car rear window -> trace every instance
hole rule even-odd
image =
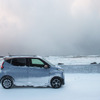
[[[5,61],[8,63],[11,63],[11,59]]]
[[[12,65],[17,66],[25,66],[26,64],[26,59],[24,58],[16,58],[12,59]]]

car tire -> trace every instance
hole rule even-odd
[[[58,77],[56,77],[51,80],[51,84],[52,88],[55,88],[56,89],[61,87],[62,83],[60,78]]]
[[[12,87],[13,85],[13,81],[9,78],[5,78],[2,80],[2,84],[3,88],[8,89]]]

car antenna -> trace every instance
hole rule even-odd
[[[10,58],[12,56],[9,52],[8,55]]]

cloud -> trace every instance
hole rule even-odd
[[[91,9],[91,0],[74,0],[71,6],[71,13],[72,15],[77,17],[80,16],[85,15],[83,16],[88,15],[90,14],[92,10]]]
[[[0,45],[1,49],[0,54],[3,55],[7,55],[8,53],[13,54],[24,54],[31,55],[29,54],[48,55],[70,55],[95,54],[99,54],[99,50],[100,34],[99,36],[100,30],[99,28],[100,24],[100,13],[99,0],[94,1],[92,0],[61,0],[28,0],[30,1],[24,0],[11,0],[7,1],[3,0],[0,0]]]

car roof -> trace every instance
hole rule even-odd
[[[31,56],[6,56],[2,58],[5,60],[7,60],[15,58],[43,58],[40,56],[35,55]]]

